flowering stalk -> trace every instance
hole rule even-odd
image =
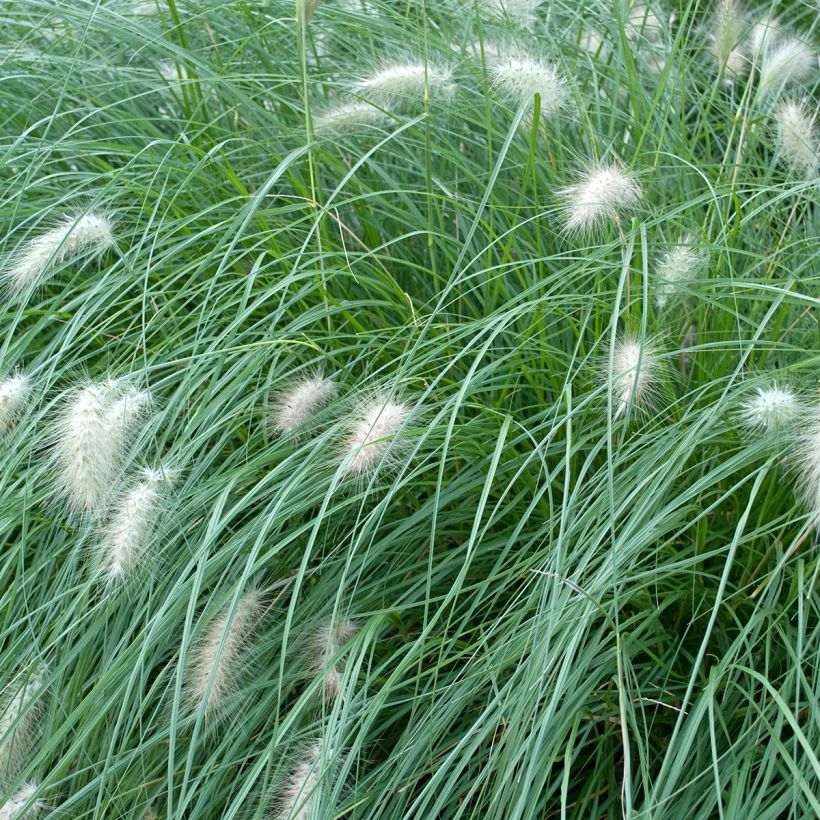
[[[358,631],[358,624],[350,620],[345,619],[336,623],[324,625],[317,631],[314,642],[315,657],[310,671],[313,676],[323,675],[324,692],[329,700],[335,699],[339,692],[342,677],[337,664],[331,663],[340,650]]]
[[[346,460],[346,473],[357,475],[362,475],[376,469],[390,453],[397,433],[409,417],[410,409],[406,404],[395,402],[381,395],[362,407],[358,417],[352,424],[345,442]]]
[[[30,394],[30,381],[28,377],[19,373],[8,376],[0,382],[0,435],[10,429],[22,412]]]

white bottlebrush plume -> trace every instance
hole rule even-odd
[[[808,180],[814,178],[817,172],[820,147],[815,129],[816,115],[810,114],[805,103],[797,100],[783,100],[775,111],[778,157]]]
[[[317,792],[322,772],[323,743],[317,740],[309,746],[300,757],[284,784],[278,800],[278,810],[274,816],[275,820],[312,820],[314,815],[313,811],[318,801]]]
[[[532,99],[536,93],[541,96],[541,110],[544,116],[551,116],[558,112],[567,102],[568,94],[565,82],[553,65],[542,59],[524,56],[502,56],[493,60],[489,68],[494,87],[515,101],[516,106]]]
[[[708,260],[708,255],[705,250],[695,247],[694,240],[691,236],[684,236],[676,246],[667,251],[659,261],[656,272],[658,283],[655,289],[656,305],[662,309],[682,284],[697,277],[703,270]]]
[[[792,390],[774,385],[766,387],[758,387],[752,396],[741,404],[740,417],[745,426],[752,432],[770,432],[782,427],[795,418],[802,408],[798,398]]]
[[[27,758],[34,740],[39,712],[39,705],[35,700],[42,688],[45,672],[42,666],[31,672],[18,676],[4,689],[0,703],[0,792],[6,780],[15,776]]]
[[[314,677],[321,674],[324,676],[324,690],[328,699],[334,699],[338,694],[341,683],[341,674],[337,664],[331,664],[334,658],[342,647],[355,635],[359,627],[354,621],[345,619],[338,622],[320,627],[317,631],[314,641],[313,651],[315,656],[311,668],[311,673]]]
[[[214,717],[219,715],[234,687],[243,664],[243,654],[254,634],[262,613],[262,595],[257,589],[250,589],[241,596],[232,620],[230,619],[231,605],[230,601],[208,626],[203,637],[192,649],[186,664],[184,694],[188,706],[193,709],[203,709],[206,717]]]
[[[765,17],[757,22],[752,28],[749,37],[749,44],[751,53],[757,62],[765,52],[775,46],[780,36],[780,25],[778,20],[773,17]]]
[[[30,394],[30,379],[23,374],[15,373],[0,380],[0,434],[10,429],[23,410]]]
[[[38,788],[37,784],[31,783],[25,783],[17,789],[9,799],[0,808],[0,820],[35,820],[41,813],[45,807],[45,802],[41,800],[36,800],[30,803]]]
[[[779,41],[775,47],[764,53],[760,66],[760,75],[758,85],[758,96],[763,97],[780,94],[787,85],[807,79],[817,67],[817,58],[814,52],[805,44],[794,38],[787,38]]]
[[[103,581],[107,586],[123,582],[135,574],[143,561],[145,549],[153,533],[162,497],[162,484],[173,479],[172,469],[165,467],[158,470],[145,468],[142,480],[129,490],[115,509],[105,532],[100,548],[100,571]]]
[[[54,228],[28,242],[20,253],[12,256],[3,271],[2,277],[9,290],[16,294],[22,293],[33,287],[42,284],[50,270],[76,259],[84,261],[98,256],[114,245],[112,223],[109,217],[96,213],[86,213],[78,218],[70,217],[63,220]]]
[[[76,390],[67,403],[58,422],[55,440],[55,457],[58,474],[58,489],[67,501],[73,513],[91,513],[98,509],[110,495],[121,470],[123,454],[131,433],[150,403],[150,393],[131,387],[124,388],[118,380],[108,380],[103,382],[89,384]]]
[[[650,341],[643,342],[632,336],[626,335],[616,340],[612,365],[612,371],[610,375],[608,356],[604,366],[604,376],[607,381],[611,378],[611,386],[615,419],[624,414],[629,407],[651,406],[653,395],[657,388],[660,376],[660,364],[655,343]]]
[[[820,528],[820,411],[815,411],[812,418],[805,431],[798,441],[798,463],[800,467],[800,483],[805,504],[813,526]]]
[[[410,415],[410,409],[406,404],[392,401],[385,396],[379,395],[373,400],[362,406],[350,429],[345,441],[346,461],[346,471],[351,474],[362,475],[377,468],[396,445],[395,436]]]
[[[725,80],[730,83],[736,78],[745,74],[748,70],[748,61],[744,52],[744,45],[742,41],[745,26],[743,9],[733,0],[718,0],[711,19],[710,48],[720,70],[725,72]]]
[[[615,163],[598,165],[585,172],[576,184],[566,187],[560,192],[565,202],[565,222],[567,230],[576,231],[586,231],[594,228],[607,219],[617,217],[618,211],[631,209],[639,204],[642,192],[634,176]]]
[[[447,66],[420,62],[401,62],[386,66],[358,83],[354,90],[363,96],[384,107],[399,106],[424,100],[425,90],[429,90],[430,97],[445,100],[453,96],[456,89],[451,69]]]
[[[320,374],[317,374],[300,380],[279,395],[275,403],[271,423],[274,430],[281,434],[289,433],[301,427],[319,410],[332,400],[336,394],[336,386],[332,380]]]
[[[389,119],[383,111],[365,102],[355,101],[323,110],[314,117],[313,124],[314,129],[317,134],[326,135],[337,133],[345,133],[369,127],[377,127],[385,124]]]

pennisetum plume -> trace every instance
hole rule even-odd
[[[778,157],[795,171],[807,179],[815,178],[817,171],[820,148],[815,130],[815,114],[810,114],[805,101],[791,100],[782,100],[775,113]]]
[[[45,808],[45,802],[39,799],[32,802],[38,787],[37,783],[23,783],[0,808],[0,820],[35,820]]]
[[[30,393],[30,381],[28,377],[18,372],[0,380],[0,435],[10,429],[24,409]]]
[[[310,670],[313,676],[323,675],[323,689],[328,700],[332,700],[338,695],[342,679],[338,662],[333,664],[333,660],[340,650],[356,633],[359,627],[354,621],[344,619],[337,622],[324,625],[318,629],[314,639],[314,652],[315,656]]]
[[[611,375],[611,388],[615,419],[619,417],[631,407],[650,406],[660,378],[660,367],[656,344],[651,341],[643,341],[628,334],[616,339],[612,364],[612,371],[610,375],[608,357],[604,367],[604,376],[608,383]]]
[[[783,38],[774,47],[764,52],[761,60],[757,94],[761,98],[780,95],[787,85],[807,79],[816,67],[817,59],[812,49],[796,38]]]
[[[541,99],[541,112],[548,117],[554,115],[567,103],[568,94],[565,82],[553,65],[543,59],[526,56],[503,55],[494,58],[489,66],[489,72],[494,86],[518,105],[532,100],[535,94],[539,94]]]
[[[319,410],[332,400],[336,394],[336,387],[333,381],[321,374],[300,379],[289,388],[280,393],[275,402],[271,420],[271,424],[274,430],[281,434],[289,433],[301,427]]]
[[[570,231],[589,231],[608,219],[613,218],[617,220],[619,212],[633,208],[639,204],[642,192],[634,176],[615,163],[595,165],[582,174],[578,182],[563,189],[560,193],[564,201],[565,228]]]
[[[91,513],[99,509],[109,496],[122,468],[122,458],[131,433],[150,404],[150,394],[117,380],[107,380],[102,382],[88,384],[75,390],[67,402],[58,421],[54,446],[58,491],[66,500],[72,513]]]
[[[385,108],[396,107],[423,101],[428,93],[431,98],[446,100],[455,95],[456,87],[451,70],[448,66],[430,63],[406,61],[387,65],[359,82],[354,89],[360,95]]]
[[[797,416],[801,409],[801,405],[795,393],[790,389],[774,385],[756,388],[753,395],[741,403],[740,418],[750,432],[770,432],[783,427]]]
[[[315,741],[305,750],[296,763],[283,786],[277,802],[277,810],[274,816],[275,820],[312,820],[318,801],[318,789],[322,773],[323,741]]]
[[[687,235],[681,238],[679,244],[667,251],[659,261],[656,273],[658,284],[655,289],[655,297],[657,306],[662,309],[683,284],[696,278],[705,268],[709,255],[703,250],[695,246],[693,237]]]
[[[28,242],[20,253],[12,256],[3,270],[2,279],[13,294],[20,294],[43,283],[51,270],[73,260],[86,261],[99,256],[114,244],[111,219],[105,215],[97,213],[87,213],[81,216],[65,218],[54,228]]]
[[[820,529],[820,410],[815,410],[797,443],[797,461],[800,471],[800,484],[804,501],[812,526]]]
[[[372,400],[362,403],[345,439],[345,469],[348,474],[361,475],[374,470],[391,455],[395,453],[396,442],[395,436],[410,416],[410,409],[406,404],[394,401],[383,395],[377,395]]]
[[[317,113],[313,120],[313,127],[315,132],[320,135],[331,135],[335,133],[346,133],[370,127],[376,127],[386,124],[389,119],[383,111],[373,105],[360,101],[354,101],[325,109]]]
[[[159,469],[146,468],[140,481],[127,492],[113,512],[100,545],[100,564],[99,571],[103,582],[107,587],[126,581],[137,573],[144,562],[146,548],[153,534],[161,500],[163,485],[173,480],[173,471],[165,466]]]
[[[15,678],[4,690],[0,702],[0,762],[0,792],[5,783],[16,775],[28,756],[34,741],[39,713],[39,704],[37,700],[43,685],[45,670],[40,666]]]
[[[733,0],[718,0],[712,15],[709,39],[710,49],[715,58],[719,70],[724,72],[724,82],[731,83],[748,72],[749,65],[742,39],[745,26],[743,9]]]
[[[202,639],[193,647],[186,662],[184,696],[188,707],[192,709],[202,709],[206,717],[215,717],[220,714],[233,690],[242,667],[244,652],[255,632],[262,614],[262,595],[258,590],[252,589],[242,593],[232,619],[230,602],[209,624]]]

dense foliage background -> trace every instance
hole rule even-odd
[[[112,219],[115,244],[96,259],[62,264],[33,293],[3,296],[0,376],[22,371],[32,383],[26,410],[0,440],[0,682],[10,698],[29,679],[37,691],[1,742],[27,746],[0,786],[6,799],[30,782],[44,815],[69,818],[769,818],[820,816],[820,569],[815,522],[798,489],[801,426],[756,433],[742,424],[743,405],[760,385],[789,386],[809,409],[818,405],[817,174],[799,174],[777,154],[772,100],[755,93],[756,69],[728,77],[709,50],[710,6],[676,0],[634,13],[621,2],[511,3],[405,0],[332,0],[298,14],[292,2],[17,0],[0,3],[3,260],[67,216],[94,211]],[[55,491],[55,421],[78,383],[123,378],[154,397],[113,489],[123,493],[141,466],[171,465],[175,476],[133,579],[109,589],[93,570],[105,518],[73,516]],[[185,702],[186,668],[211,624],[228,623],[248,590],[259,594],[261,608],[215,716]],[[593,162],[618,160],[644,190],[639,207],[589,233],[563,231],[566,188]],[[335,127],[326,112],[358,98],[356,82],[401,59],[449,70],[454,88],[408,97],[365,126]],[[354,478],[344,471],[345,436],[362,403],[382,395],[412,408],[379,468]],[[544,99],[518,99],[494,87],[490,45],[548,58],[564,79],[568,101],[556,115]],[[316,371],[333,378],[339,395],[293,435],[276,435],[269,418],[282,391]],[[657,352],[654,401],[613,405],[614,352],[626,332]],[[685,236],[709,261],[659,307],[658,259]],[[796,1],[747,10],[744,26],[774,13],[783,29],[816,49],[816,7]],[[331,658],[341,677],[336,698],[326,692],[317,636],[349,618],[359,629]],[[282,797],[304,759],[313,760],[311,791],[289,815]],[[784,90],[816,109],[816,69]]]

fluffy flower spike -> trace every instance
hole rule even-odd
[[[317,803],[317,792],[321,776],[323,746],[321,741],[316,741],[309,746],[301,756],[294,767],[284,785],[278,803],[278,811],[274,816],[276,820],[310,820],[314,816],[313,811]]]
[[[753,432],[770,432],[783,427],[796,417],[801,408],[798,398],[792,390],[774,385],[767,387],[758,387],[750,398],[743,402],[741,406],[740,417],[747,428]]]
[[[694,246],[694,239],[688,235],[681,238],[680,243],[665,253],[659,262],[657,268],[656,304],[660,309],[665,306],[681,285],[696,278],[704,269],[708,260],[708,255],[705,251]]]
[[[361,101],[355,101],[330,108],[318,113],[313,122],[314,129],[317,134],[328,135],[335,133],[346,133],[370,127],[382,126],[389,121],[387,115],[377,107]]]
[[[566,187],[560,192],[565,202],[565,226],[568,231],[590,231],[609,218],[616,218],[620,211],[633,208],[639,204],[642,194],[641,189],[633,175],[629,173],[615,163],[597,165],[584,173],[576,184]]]
[[[798,463],[801,471],[800,480],[804,501],[810,516],[810,521],[814,527],[820,528],[820,411],[815,411],[810,423],[799,442]]]
[[[276,401],[271,422],[274,430],[281,434],[289,433],[301,427],[319,410],[334,398],[337,392],[336,387],[332,380],[320,374],[303,378],[279,395]]]
[[[320,627],[315,636],[314,645],[315,658],[310,672],[314,676],[324,674],[324,691],[329,700],[335,699],[339,692],[341,681],[341,675],[337,664],[330,663],[339,651],[356,633],[359,627],[354,621],[345,619],[338,622]]]
[[[89,260],[96,257],[115,244],[110,217],[96,213],[87,213],[77,218],[66,218],[55,227],[38,237],[29,241],[20,254],[10,260],[3,273],[3,278],[9,290],[15,294],[21,294],[36,286],[41,285],[51,270],[75,259]]]
[[[39,704],[34,701],[42,688],[45,672],[44,668],[39,667],[32,673],[17,677],[4,691],[2,697],[2,711],[0,711],[0,791],[5,782],[15,776],[25,761],[33,744],[39,712]]]
[[[653,396],[658,386],[661,370],[655,343],[650,341],[642,341],[628,334],[616,340],[611,377],[611,386],[615,419],[625,413],[629,407],[651,406]],[[608,360],[605,366],[605,379],[610,379]]]
[[[808,179],[814,178],[817,173],[820,148],[815,130],[815,115],[809,113],[805,102],[794,100],[783,100],[775,112],[778,157],[799,174]]]
[[[760,75],[758,85],[758,95],[762,98],[779,95],[787,85],[807,79],[816,67],[817,59],[813,50],[797,39],[791,38],[786,38],[779,41],[777,45],[764,53],[760,68]]]
[[[725,72],[724,82],[731,83],[737,78],[744,75],[748,72],[749,64],[741,40],[745,26],[743,9],[734,0],[718,0],[711,20],[712,30],[709,38],[710,47],[719,69]]]
[[[64,408],[58,423],[55,444],[55,456],[58,473],[58,491],[67,501],[72,512],[88,514],[97,511],[109,496],[122,469],[122,459],[132,432],[150,404],[150,394],[116,380],[89,384],[76,390]]]
[[[377,395],[374,399],[361,407],[357,418],[352,424],[345,442],[346,460],[346,471],[350,474],[361,476],[376,469],[391,452],[397,444],[395,437],[410,415],[410,409],[406,404],[394,401],[383,395]]]
[[[0,435],[10,429],[23,410],[30,394],[30,381],[28,377],[22,374],[17,373],[0,380]]]
[[[162,495],[162,485],[173,480],[173,472],[169,467],[158,469],[145,468],[141,481],[131,488],[114,511],[105,533],[101,546],[101,563],[100,570],[104,584],[108,586],[124,582],[138,571],[144,560],[145,549],[153,533]]]
[[[446,101],[455,94],[456,86],[453,80],[452,70],[448,67],[431,63],[426,65],[422,62],[401,62],[392,65],[388,65],[358,83],[354,90],[364,97],[385,108],[400,107],[423,101],[427,91],[431,97]]]
[[[191,709],[203,709],[206,717],[214,717],[219,715],[234,688],[238,676],[241,671],[244,651],[252,639],[262,614],[262,593],[254,588],[245,592],[239,600],[234,616],[230,619],[231,605],[230,601],[208,626],[202,639],[193,649],[185,669],[185,700]]]
[[[513,100],[516,105],[533,100],[535,93],[541,96],[541,110],[545,118],[554,115],[567,103],[568,94],[564,80],[550,63],[538,58],[508,55],[495,58],[490,65],[489,70],[494,86],[500,91]]]
[[[25,783],[17,789],[5,804],[0,807],[0,820],[35,820],[45,808],[46,803],[40,799],[30,802],[36,793],[38,787],[37,783]]]

